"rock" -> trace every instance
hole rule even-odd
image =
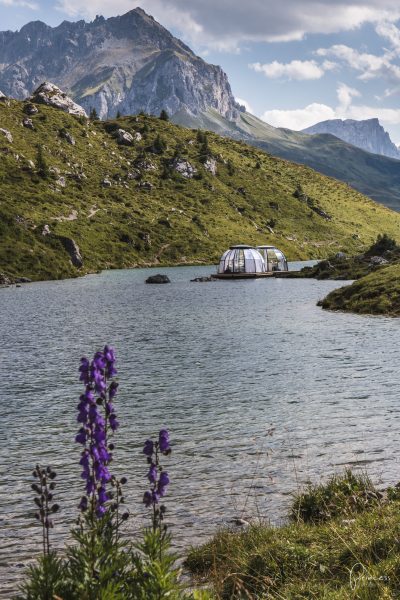
[[[384,258],[380,256],[373,256],[369,258],[369,263],[373,265],[385,265],[389,263],[389,261]]]
[[[66,140],[70,145],[75,145],[76,143],[74,138],[70,132],[65,129],[61,129],[59,134],[61,138]]]
[[[17,284],[24,283],[31,283],[32,281],[32,280],[26,277],[16,277],[15,279],[15,283],[19,283]]]
[[[235,517],[231,519],[230,522],[231,523],[239,527],[243,527],[247,528],[250,527],[250,522],[238,517]]]
[[[217,170],[217,161],[213,158],[209,157],[207,159],[203,165],[205,169],[213,175],[216,176]]]
[[[24,118],[22,122],[23,126],[29,129],[33,130],[34,128],[33,122],[32,119],[28,118]]]
[[[151,247],[151,238],[149,233],[145,232],[140,232],[139,235],[139,237],[144,243],[148,248]]]
[[[13,143],[13,137],[11,133],[11,132],[6,129],[0,128],[0,132],[6,139],[9,143]]]
[[[156,274],[158,275],[151,276],[147,278],[145,283],[148,284],[161,284],[170,283],[170,279],[166,275],[162,274]]]
[[[206,282],[217,281],[217,280],[214,276],[210,275],[212,276],[204,276],[195,278],[190,281],[192,282]]]
[[[343,252],[338,252],[337,254],[336,252],[335,258],[340,259],[338,260],[346,259],[347,257],[345,253]]]
[[[8,276],[3,273],[0,272],[0,285],[5,286],[11,285],[14,282]]]
[[[42,236],[46,236],[51,234],[50,228],[48,224],[45,224],[42,230]]]
[[[76,242],[71,238],[66,237],[62,236],[58,236],[58,238],[69,255],[72,263],[75,267],[79,268],[83,266],[83,260],[81,255],[80,250]]]
[[[137,168],[145,171],[156,170],[156,166],[150,160],[144,159],[137,159],[135,162],[135,167],[137,167]]]
[[[58,187],[66,188],[66,181],[64,177],[59,177],[55,182]]]
[[[140,189],[150,191],[152,190],[154,186],[151,182],[145,181],[138,183],[137,187]]]
[[[172,168],[186,178],[192,178],[197,172],[196,168],[186,159],[180,158],[174,158],[171,163]]]
[[[238,188],[237,189],[237,193],[238,193],[243,196],[245,197],[247,193],[245,188],[244,187],[240,187]]]
[[[118,144],[123,145],[130,146],[133,144],[134,140],[133,136],[128,132],[122,129],[118,129],[115,133],[115,137],[117,141]]]
[[[106,188],[110,188],[112,186],[112,182],[107,178],[105,178],[102,182],[102,186]]]
[[[138,142],[142,140],[143,138],[140,132],[135,132],[133,136],[135,142]]]
[[[0,101],[5,102],[7,101],[7,97],[4,93],[0,91]]]
[[[39,111],[37,107],[33,104],[29,102],[24,106],[24,113],[30,116],[37,114]]]
[[[87,117],[86,111],[81,106],[77,104],[63,91],[51,82],[44,82],[35,90],[30,99],[33,102],[40,104],[44,104],[58,109],[73,115]]]
[[[130,180],[134,180],[139,179],[141,175],[139,171],[138,170],[134,170],[127,173],[126,178],[126,179]]]
[[[28,159],[24,165],[24,169],[31,171],[35,170],[35,164],[32,160]]]

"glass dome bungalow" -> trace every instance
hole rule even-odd
[[[266,273],[264,258],[258,250],[251,246],[243,245],[236,245],[229,248],[222,256],[220,260],[217,272],[216,277],[221,279],[230,278],[245,278],[264,277],[271,274]]]
[[[268,272],[284,271],[288,271],[288,263],[286,258],[282,251],[273,246],[266,245],[265,245],[255,247],[260,252],[263,257],[265,265],[265,270]]]

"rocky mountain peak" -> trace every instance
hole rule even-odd
[[[372,153],[386,156],[400,160],[400,151],[391,140],[389,134],[384,130],[377,117],[364,120],[360,120],[346,119],[347,120],[336,119],[324,121],[303,130],[304,133],[311,134],[317,134],[326,133],[331,134],[346,142]]]
[[[18,32],[0,32],[0,87],[9,96],[23,100],[46,79],[57,85],[88,112],[94,107],[101,118],[113,117],[116,113],[133,114],[143,111],[153,114],[159,114],[163,108],[172,116],[180,111],[194,115],[212,108],[227,119],[236,119],[239,114],[239,107],[235,101],[226,75],[220,67],[209,64],[194,54],[192,50],[139,7],[123,15],[106,19],[100,16],[90,23],[83,21],[73,23],[66,21],[54,29],[38,21],[29,23]]]

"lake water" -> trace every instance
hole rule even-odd
[[[57,499],[62,507],[54,533],[55,545],[60,547],[72,522],[80,493],[79,448],[74,442],[77,400],[81,390],[77,371],[80,355],[91,354],[108,342],[117,349],[120,386],[117,405],[121,428],[117,431],[114,471],[128,476],[127,499],[132,516],[127,527],[133,532],[147,521],[141,500],[146,484],[146,464],[141,453],[143,441],[163,427],[170,429],[174,454],[165,460],[172,481],[167,499],[168,521],[179,548],[205,540],[222,524],[237,516],[247,518],[258,515],[276,521],[283,519],[292,493],[303,483],[352,465],[364,467],[377,482],[396,483],[400,478],[400,376],[398,370],[400,354],[400,320],[328,313],[315,306],[317,301],[343,282],[273,279],[192,283],[190,278],[210,273],[210,266],[161,269],[173,282],[169,285],[144,285],[145,278],[155,270],[110,271],[76,280],[40,283],[0,290],[0,360],[1,370],[0,403],[0,563],[1,597],[10,598],[23,569],[40,545],[40,531],[34,521],[30,471],[36,462],[53,465],[58,473]]]

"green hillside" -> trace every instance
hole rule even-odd
[[[400,211],[400,161],[384,156],[369,153],[345,142],[330,134],[311,135],[282,128],[275,128],[250,114],[243,112],[237,122],[230,122],[212,109],[194,118],[189,117],[186,113],[174,115],[174,121],[187,126],[198,126],[237,139],[242,139],[276,156],[307,165],[328,176],[337,178],[377,201],[394,210]]]
[[[33,129],[22,125],[27,104],[12,100],[9,105],[0,102],[0,129],[11,132],[12,142],[0,130],[0,273],[37,279],[69,277],[106,268],[121,268],[142,265],[215,262],[226,247],[234,243],[272,243],[283,249],[290,259],[323,258],[337,251],[356,253],[371,243],[379,233],[387,232],[393,238],[400,239],[400,216],[366,198],[346,185],[321,175],[308,168],[273,157],[253,147],[208,132],[205,140],[198,133],[150,116],[126,117],[110,122],[88,121],[39,104],[39,112],[31,117]],[[142,136],[130,146],[120,145],[115,137],[117,128]],[[67,251],[72,239],[78,244],[83,260],[82,268],[73,266]],[[190,169],[187,178],[176,170],[176,166]],[[215,161],[216,175],[206,169],[208,165]]]
[[[362,314],[369,314],[393,316],[400,317],[400,264],[395,264],[386,267],[382,267],[376,271],[365,276],[352,284],[333,291],[318,304],[326,309],[337,310]]]

